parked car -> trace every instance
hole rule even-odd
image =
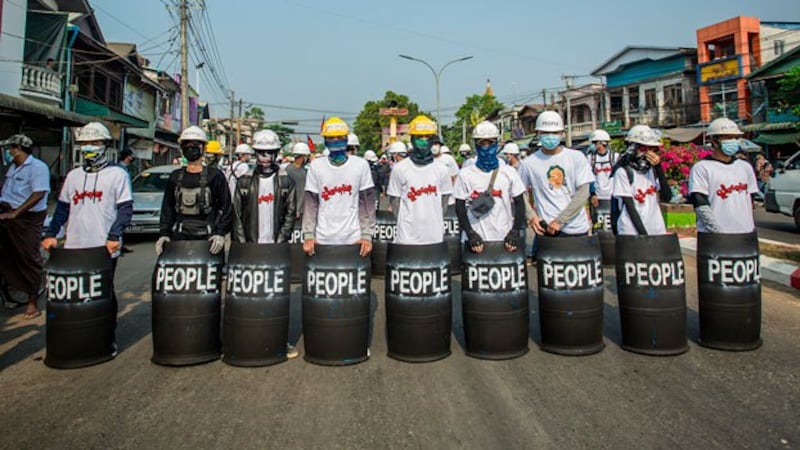
[[[132,184],[134,207],[131,223],[126,230],[126,234],[150,234],[159,232],[160,211],[165,190],[170,174],[179,167],[172,165],[165,165],[151,168],[142,172],[133,179]]]
[[[782,163],[778,163],[773,176],[768,183],[765,199],[765,208],[766,212],[779,213],[789,216],[793,216],[797,231],[800,232],[800,150],[791,157]]]

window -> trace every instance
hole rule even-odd
[[[121,83],[117,80],[113,78],[109,78],[109,87],[108,106],[118,109],[122,110],[122,92]]]
[[[664,102],[665,106],[670,107],[680,106],[683,102],[682,93],[682,88],[681,84],[675,84],[671,85],[665,86],[664,91]]]
[[[609,107],[611,112],[623,112],[623,96],[621,91],[610,92],[610,103]]]
[[[781,55],[784,53],[785,49],[785,41],[781,40],[775,40],[774,43],[774,52],[776,57]]]
[[[105,75],[101,72],[95,70],[91,93],[91,99],[96,102],[102,104],[106,104],[107,79]]]
[[[639,90],[638,86],[629,90],[629,111],[634,112],[638,111],[640,107],[640,101]]]
[[[645,89],[645,109],[652,109],[657,108],[656,91],[653,87],[653,89]]]

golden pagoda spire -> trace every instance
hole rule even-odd
[[[493,89],[491,85],[490,79],[487,79],[486,87],[484,95],[487,96],[495,96]]]

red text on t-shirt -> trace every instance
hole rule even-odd
[[[272,193],[268,193],[270,194],[259,196],[258,199],[258,204],[266,203],[270,203],[274,201],[274,194]]]
[[[639,189],[638,188],[636,194],[632,197],[640,203],[644,203],[648,195],[656,195],[657,191],[654,185],[650,185],[646,190]]]
[[[335,195],[340,194],[342,195],[347,194],[352,195],[352,186],[348,184],[344,184],[337,186],[330,188],[324,185],[321,195],[322,199],[326,201]]]
[[[411,187],[407,195],[408,198],[412,201],[417,201],[415,200],[423,195],[435,195],[439,189],[434,185],[430,185],[423,187],[419,188]]]
[[[103,191],[86,191],[80,192],[76,191],[72,198],[74,204],[78,204],[82,200],[86,198],[91,199],[102,200],[103,195]]]
[[[738,192],[747,192],[748,187],[746,183],[740,182],[740,183],[727,186],[725,184],[721,184],[719,189],[716,192],[717,196],[722,199],[726,199],[731,193]]]

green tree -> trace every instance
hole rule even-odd
[[[471,143],[471,131],[478,123],[494,112],[503,109],[505,106],[492,95],[476,95],[466,97],[465,101],[455,114],[456,119],[451,126],[443,128],[444,132],[443,138],[446,145],[455,151],[462,142],[462,127],[466,122],[466,135],[467,143]]]
[[[777,82],[778,86],[778,90],[776,96],[779,111],[788,111],[796,116],[800,116],[800,67],[795,67],[784,74],[784,76]]]
[[[408,116],[404,117],[398,117],[398,123],[407,123],[417,115],[426,113],[421,111],[418,105],[410,100],[407,96],[390,91],[387,91],[383,99],[379,100],[368,101],[364,106],[354,122],[354,132],[359,138],[362,149],[380,150],[382,128],[389,126],[390,120],[390,116],[381,116],[379,113],[380,108],[388,107],[393,104],[399,108],[408,108]]]

